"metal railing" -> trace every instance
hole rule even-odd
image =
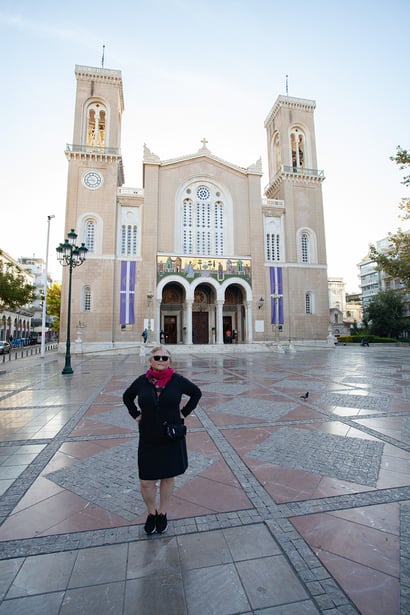
[[[272,199],[262,198],[262,205],[265,206],[283,208],[285,208],[285,204],[284,200],[278,199]]]
[[[284,173],[290,173],[294,174],[320,178],[324,177],[324,172],[323,170],[304,168],[306,167],[300,167],[288,166],[284,165],[282,168]]]
[[[134,188],[121,186],[117,188],[117,193],[118,195],[131,196],[143,196],[144,194],[144,190],[140,188]]]
[[[108,156],[121,156],[121,152],[120,148],[108,147],[102,147],[94,145],[74,144],[66,144],[66,151],[73,153],[95,154],[99,155]]]
[[[0,365],[13,360],[17,360],[42,354],[41,353],[41,345],[36,345],[34,346],[30,346],[12,347],[9,352],[4,354],[0,355]],[[58,342],[51,342],[46,344],[45,349],[46,353],[49,352],[58,350]]]
[[[265,186],[265,193],[268,193],[270,187],[284,174],[289,174],[304,177],[318,178],[319,180],[323,180],[325,177],[323,170],[306,168],[304,167],[297,167],[288,165],[284,165],[280,167],[280,168],[267,186]]]

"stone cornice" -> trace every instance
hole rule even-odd
[[[67,144],[65,154],[68,161],[79,160],[108,163],[115,162],[118,170],[117,175],[118,186],[122,186],[124,182],[124,170],[122,157],[119,149],[113,148],[99,148],[101,151],[95,149],[91,151],[87,151],[87,148],[83,146],[73,146]]]
[[[316,107],[316,101],[307,99],[304,99],[280,95],[275,102],[273,106],[265,120],[264,124],[265,129],[272,119],[277,113],[280,108],[285,107],[296,110],[303,111],[313,111]]]
[[[108,69],[97,67],[91,67],[79,65],[75,65],[75,73],[77,80],[90,81],[96,81],[107,84],[112,84],[119,87],[120,98],[121,102],[121,110],[124,110],[124,103],[123,90],[122,75],[120,70]]]
[[[81,145],[75,145],[67,144],[65,152],[66,158],[69,160],[88,160],[108,162],[117,161],[122,167],[122,156],[119,148],[107,148],[89,147]]]
[[[161,160],[157,155],[152,153],[144,143],[144,153],[143,164],[156,164],[163,167],[173,165],[178,163],[190,161],[201,158],[207,158],[212,161],[219,163],[245,175],[254,175],[263,176],[261,158],[253,164],[246,168],[238,166],[212,154],[208,148],[204,146],[195,153],[189,154],[166,160]]]
[[[266,206],[262,206],[262,214],[266,217],[277,217],[283,213],[284,213],[285,209],[284,207],[282,208],[275,208]]]
[[[202,148],[198,152],[175,158],[161,161],[161,166],[168,166],[179,162],[183,162],[190,161],[196,159],[203,158],[207,158],[212,161],[217,162],[235,170],[241,173],[246,174],[248,169],[233,164],[223,159],[219,158],[214,155],[208,150]]]
[[[121,156],[111,155],[105,154],[101,154],[93,152],[88,153],[84,152],[73,152],[69,150],[65,150],[65,155],[68,160],[90,160],[102,162],[122,161]]]
[[[122,186],[118,188],[117,189],[117,195],[119,196],[123,196],[135,198],[143,198],[144,194],[144,189],[140,188],[136,188],[130,187]]]
[[[285,212],[285,204],[284,200],[274,199],[270,199],[262,198],[262,212],[265,216],[270,217],[277,217],[279,213],[280,215]]]
[[[264,190],[264,194],[268,199],[272,199],[276,193],[277,189],[284,181],[306,185],[311,184],[315,184],[322,183],[325,179],[323,171],[317,171],[317,175],[312,175],[300,173],[284,172],[283,171],[276,174],[271,183],[266,186]]]

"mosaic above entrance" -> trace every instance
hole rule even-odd
[[[240,277],[246,279],[248,283],[251,283],[251,259],[209,258],[201,257],[197,258],[193,257],[165,256],[157,256],[157,279],[158,281],[168,275],[179,275],[191,281],[196,278],[210,277],[220,282],[231,277]]]

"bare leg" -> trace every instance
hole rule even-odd
[[[156,497],[157,489],[155,480],[140,480],[140,486],[141,494],[146,505],[148,513],[155,515],[156,511]]]
[[[172,496],[174,488],[175,480],[174,478],[169,478],[165,479],[160,479],[160,502],[158,512],[164,514],[167,512],[169,502]]]

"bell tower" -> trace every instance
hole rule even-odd
[[[116,266],[117,212],[117,190],[124,182],[121,152],[121,119],[124,108],[123,91],[121,71],[76,65],[75,72],[77,83],[73,137],[73,142],[67,145],[65,153],[68,163],[68,172],[65,229],[66,234],[73,228],[78,235],[78,243],[84,242],[88,250],[86,262],[73,273],[72,282],[71,320],[73,333],[78,325],[84,329],[84,337],[103,344],[111,342],[114,323],[113,294],[118,284]],[[68,272],[63,270],[61,322],[61,341],[65,341],[68,292]]]
[[[322,190],[324,171],[317,169],[317,161],[314,120],[315,101],[279,95],[265,121],[267,136],[269,182],[265,190],[266,201],[272,205],[269,209],[269,225],[279,231],[282,249],[275,267],[271,267],[271,296],[283,298],[283,305],[272,306],[272,313],[278,306],[283,324],[283,330],[289,338],[325,339],[327,335],[329,315],[327,279],[327,268]],[[282,203],[283,209],[273,205]],[[268,228],[267,219],[264,227]]]

